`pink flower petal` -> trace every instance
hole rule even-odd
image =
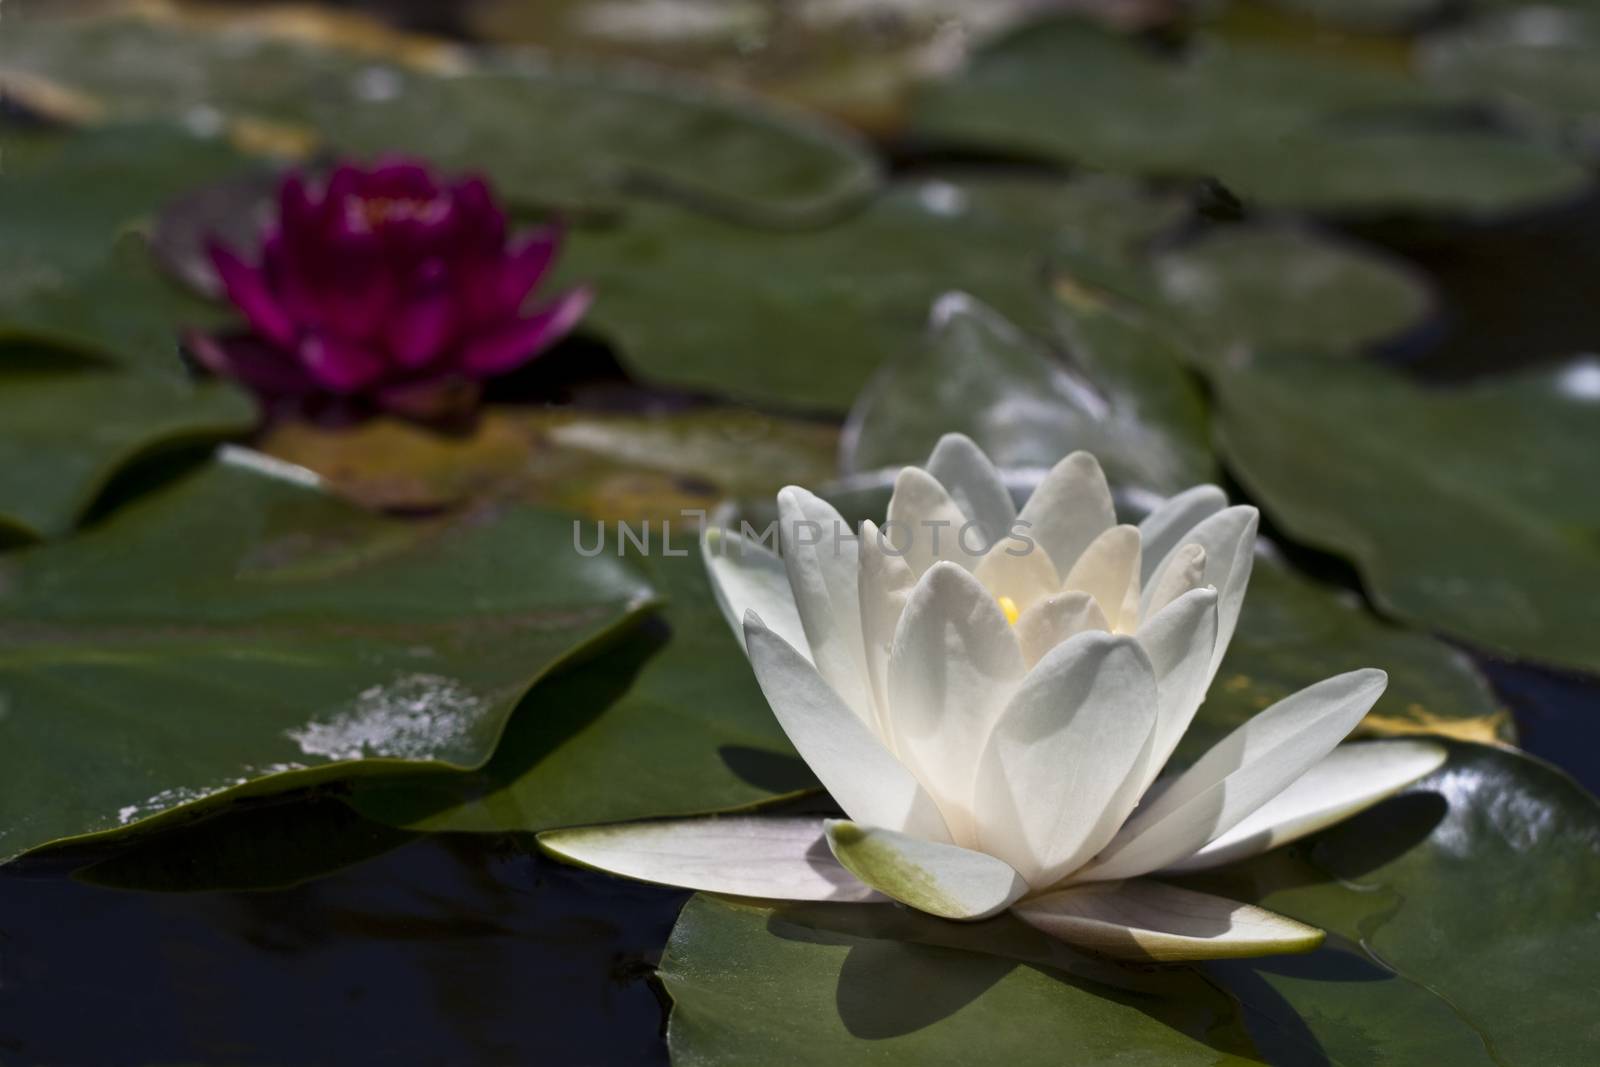
[[[299,349],[300,361],[319,383],[332,391],[342,393],[356,393],[372,384],[384,373],[385,365],[380,355],[366,347],[321,335],[314,335],[305,339]]]
[[[410,369],[422,367],[432,361],[450,340],[455,328],[455,314],[453,304],[445,292],[415,298],[406,304],[391,320],[386,330],[386,337],[390,351],[401,366]]]
[[[497,300],[508,312],[515,313],[546,272],[559,251],[564,234],[562,226],[550,225],[535,231],[510,250],[502,265],[498,287]]]
[[[589,288],[581,287],[563,294],[530,317],[520,320],[505,328],[472,341],[463,350],[461,364],[464,370],[477,377],[503,374],[523,364],[568,333],[582,317],[592,302],[593,294]]]
[[[391,157],[379,161],[366,175],[360,190],[361,195],[368,197],[401,198],[423,200],[431,199],[442,191],[426,165],[416,160],[405,157]]]
[[[237,381],[259,393],[271,396],[294,396],[308,394],[317,391],[317,383],[289,351],[272,346],[253,334],[214,336],[192,331],[184,335],[185,347],[200,365],[220,377]]]
[[[273,343],[286,348],[293,346],[297,332],[293,321],[271,292],[264,274],[246,264],[232,252],[220,244],[213,242],[207,245],[208,254],[223,284],[229,300],[238,307],[256,331]]]

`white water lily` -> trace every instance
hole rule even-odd
[[[1050,471],[1019,513],[998,472],[972,441],[954,434],[942,439],[925,467],[900,472],[883,530],[867,522],[854,537],[832,506],[797,486],[779,493],[781,556],[735,534],[712,531],[704,544],[717,600],[743,643],[764,693],[792,743],[849,819],[715,817],[558,831],[540,838],[550,852],[593,867],[667,885],[761,898],[853,901],[890,899],[948,920],[981,920],[1006,910],[1049,934],[1105,954],[1146,959],[1185,959],[1305,951],[1320,943],[1322,931],[1263,909],[1166,884],[1146,876],[1200,869],[1255,854],[1320,829],[1395,793],[1443,763],[1444,749],[1425,740],[1339,744],[1381,695],[1387,675],[1372,668],[1335,676],[1289,696],[1242,725],[1181,773],[1159,777],[1203,699],[1234,630],[1252,564],[1258,514],[1205,485],[1174,496],[1137,526],[1117,525],[1107,483],[1094,457],[1075,452]]]

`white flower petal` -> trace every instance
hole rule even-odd
[[[1110,626],[1099,606],[1090,594],[1080,591],[1070,591],[1045,598],[1021,613],[1014,627],[1023,655],[1026,667],[1031,670],[1049,651],[1074,635],[1089,630],[1109,631]]]
[[[1244,957],[1313,951],[1325,937],[1318,929],[1261,908],[1186,889],[1143,880],[1076,886],[1034,898],[1012,907],[1018,918],[1057,938],[1107,956],[1141,961],[1176,961]]]
[[[858,585],[867,675],[875,706],[877,734],[893,752],[896,748],[889,711],[887,675],[895,632],[916,579],[908,564],[902,559],[885,551],[886,546],[876,525],[868,521],[863,523],[860,540]]]
[[[1013,500],[998,471],[984,452],[968,436],[954,433],[942,436],[929,458],[926,471],[942,484],[962,512],[971,520],[978,523],[987,544],[993,544],[1008,534],[1017,514]]]
[[[893,546],[919,577],[940,560],[953,561],[970,571],[983,555],[978,551],[967,553],[960,544],[961,532],[970,520],[939,481],[919,467],[905,467],[897,475],[883,530]],[[982,540],[975,530],[967,535],[968,545],[975,550],[983,547]]]
[[[934,801],[913,776],[825,682],[815,668],[753,615],[746,617],[746,643],[756,677],[781,726],[805,762],[836,801],[852,818],[938,840],[949,840],[949,833]]]
[[[1184,534],[1182,542],[1167,553],[1169,558],[1189,544],[1198,544],[1204,551],[1204,570],[1200,583],[1218,589],[1218,633],[1209,676],[1213,679],[1235,629],[1254,561],[1254,545],[1260,516],[1255,508],[1241,505],[1227,508],[1208,516]],[[1169,560],[1164,559],[1156,570],[1161,571]],[[1146,617],[1151,613],[1145,604]]]
[[[1277,795],[1322,758],[1355,727],[1384,691],[1388,677],[1380,670],[1364,669],[1329,678],[1287,697],[1240,726],[1176,778],[1128,821],[1111,845],[1079,876],[1100,880],[1132,877],[1163,868],[1195,853]]]
[[[918,910],[947,919],[972,920],[984,919],[1006,909],[1027,891],[1027,885],[1017,873],[999,859],[983,853],[842,820],[829,820],[826,825],[827,839],[838,861],[861,881],[896,900]]]
[[[732,895],[790,900],[863,901],[879,897],[840,865],[827,844],[822,819],[743,816],[670,820],[548,831],[537,836],[541,849],[562,859],[614,874],[663,885]]]
[[[974,574],[992,596],[1009,598],[1016,611],[1023,612],[1043,598],[1057,592],[1061,586],[1061,580],[1047,554],[1036,546],[1029,546],[1015,538],[1007,538],[994,546],[977,565]]]
[[[1140,619],[1146,620],[1161,612],[1165,607],[1183,595],[1204,585],[1205,551],[1201,545],[1191,543],[1180,546],[1178,550],[1171,553],[1155,574],[1152,585],[1144,591]]]
[[[1115,512],[1108,484],[1097,460],[1090,453],[1079,451],[1064,458],[1048,473],[1022,509],[1017,521],[1028,524],[1025,531],[1050,557],[1058,573],[1070,571],[1078,558],[1092,541],[1115,524]]]
[[[1418,739],[1401,739],[1342,744],[1277,796],[1192,856],[1167,866],[1167,871],[1189,871],[1209,868],[1252,856],[1335,824],[1395,794],[1440,767],[1449,752],[1439,743]]]
[[[858,594],[858,539],[830,504],[799,487],[789,486],[778,493],[780,538],[784,561],[795,604],[815,666],[825,680],[865,724],[876,719],[867,679]]]
[[[1141,545],[1137,528],[1128,524],[1106,530],[1085,548],[1065,579],[1064,591],[1081,590],[1094,596],[1112,629],[1132,631],[1138,623]]]
[[[1187,534],[1203,520],[1227,507],[1226,493],[1214,485],[1200,485],[1174,495],[1148,515],[1139,525],[1144,548],[1142,582],[1148,587],[1157,569],[1172,550],[1193,540]]]
[[[701,540],[702,555],[716,601],[742,647],[744,643],[744,616],[754,610],[769,627],[810,661],[810,649],[790,586],[784,562],[776,553],[740,534],[712,527]]]
[[[1159,690],[1158,711],[1150,761],[1139,790],[1142,794],[1158,775],[1178,745],[1204,699],[1210,678],[1210,666],[1217,630],[1217,591],[1207,587],[1186,593],[1140,626],[1136,636],[1152,662]]]
[[[907,604],[896,635],[889,665],[888,687],[893,736],[899,753],[937,800],[956,842],[970,844],[972,790],[978,757],[995,720],[1024,673],[1020,648],[999,605],[975,578],[952,563],[938,563],[919,580]]]
[[[974,799],[979,848],[1004,859],[1035,888],[1047,888],[1091,858],[1110,841],[1141,795],[1156,720],[1157,686],[1149,659],[1134,637],[1097,632],[1080,633],[1048,654],[1025,679],[998,719],[980,761]]]

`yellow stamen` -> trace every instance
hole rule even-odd
[[[1008,624],[1015,625],[1019,616],[1019,610],[1014,600],[1007,596],[998,596],[997,601],[1003,612],[1007,620]]]

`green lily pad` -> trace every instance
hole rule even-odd
[[[906,4],[898,0],[867,0],[841,4],[828,0],[793,0],[780,6],[753,0],[732,0],[710,4],[697,0],[665,0],[644,4],[628,0],[483,0],[463,10],[462,17],[475,37],[496,42],[525,42],[558,51],[647,61],[758,89],[766,94],[843,118],[853,126],[886,133],[895,130],[915,82],[945,67],[966,42],[1030,15],[1033,0],[994,0],[978,5],[952,0]]]
[[[561,826],[726,810],[816,788],[815,779],[794,752],[762,694],[744,656],[715,603],[692,532],[671,550],[690,549],[689,557],[663,556],[661,543],[642,563],[666,602],[659,619],[628,634],[604,655],[572,666],[538,684],[511,723],[493,758],[476,773],[361,785],[349,801],[363,816],[410,829],[489,832],[536,831]],[[607,554],[615,551],[615,526],[608,526]],[[584,532],[585,547],[592,545],[593,530]]]
[[[180,379],[86,367],[30,350],[0,349],[0,531],[21,539],[46,539],[66,534],[90,508],[112,477],[134,460],[175,447],[248,433],[257,421],[254,402],[229,384],[214,382],[192,383]]]
[[[1592,490],[1595,456],[1600,450],[1600,365],[1586,358],[1565,366],[1449,388],[1422,387],[1379,365],[1305,356],[1248,361],[1212,378],[1219,398],[1218,439],[1232,471],[1289,537],[1351,558],[1376,604],[1386,613],[1496,652],[1547,664],[1600,671],[1600,648],[1591,638],[1600,625],[1600,507]]]
[[[1169,59],[1123,36],[1088,23],[1062,19],[1027,26],[984,49],[964,71],[927,89],[915,108],[912,129],[926,140],[1138,174],[1218,178],[1236,193],[1262,204],[1360,212],[1431,211],[1503,212],[1575,194],[1589,181],[1583,169],[1552,150],[1496,135],[1435,128],[1449,100],[1396,68],[1313,51],[1197,35],[1179,60]]]
[[[19,139],[24,150],[6,153],[7,196],[0,200],[0,299],[0,341],[46,344],[83,353],[141,371],[180,378],[186,375],[177,342],[181,326],[209,327],[223,321],[226,312],[163,278],[139,230],[170,199],[191,185],[239,172],[244,158],[217,138],[197,136],[170,125],[152,123],[108,127],[74,134],[38,134]]]
[[[882,361],[919,347],[929,309],[941,294],[962,289],[1030,333],[1048,334],[1052,327],[1043,286],[1044,266],[1086,217],[1099,219],[1076,240],[1115,244],[1173,218],[1169,202],[1132,196],[1108,197],[1104,183],[1015,178],[929,179],[896,184],[853,216],[825,229],[784,235],[752,230],[665,205],[635,209],[616,227],[575,232],[562,260],[563,274],[592,282],[600,294],[585,324],[613,340],[630,369],[649,381],[793,409],[845,410]]]
[[[756,1062],[800,1065],[872,1062],[898,1064],[1003,1062],[1012,1063],[1245,1064],[1250,1046],[1240,1026],[1223,1029],[1233,1009],[1227,998],[1193,972],[1142,972],[1077,954],[1006,915],[977,924],[951,923],[885,905],[769,905],[697,895],[684,907],[657,971],[673,1003],[667,1038],[674,1062],[715,1067]],[[982,951],[995,945],[1031,961],[1025,966]]]
[[[571,517],[522,508],[412,524],[370,515],[306,485],[248,467],[273,462],[239,453],[141,499],[69,542],[11,553],[0,562],[0,705],[9,742],[0,753],[0,859],[66,839],[112,834],[192,815],[226,799],[277,792],[336,777],[471,768],[489,759],[512,709],[533,681],[559,661],[617,627],[649,601],[649,586],[616,557],[579,558],[573,551]]]
[[[1241,346],[1339,354],[1358,352],[1372,343],[1391,339],[1418,325],[1430,312],[1431,298],[1426,282],[1417,272],[1360,245],[1285,227],[1226,227],[1158,256],[1153,265],[1160,293],[1177,312],[1177,323],[1205,342],[1204,349],[1220,353]]]
[[[1271,549],[1258,552],[1237,628],[1208,696],[1176,756],[1183,763],[1196,758],[1232,729],[1279,700],[1323,678],[1368,666],[1387,670],[1390,684],[1379,702],[1363,720],[1358,731],[1364,736],[1439,735],[1480,742],[1514,742],[1514,723],[1468,655],[1432,637],[1386,623],[1367,610],[1356,595],[1324,586],[1298,574]]]
[[[1488,13],[1474,20],[1425,36],[1418,55],[1423,76],[1447,90],[1487,101],[1509,120],[1544,135],[1569,142],[1589,154],[1600,151],[1600,66],[1594,59],[1600,44],[1600,8],[1585,10],[1543,6],[1530,6]]]
[[[845,433],[844,473],[923,462],[944,432],[966,432],[1000,467],[1045,469],[1076,448],[1094,451],[1115,481],[1170,493],[1217,476],[1210,454],[1204,400],[1179,359],[1154,334],[1089,307],[1062,314],[1076,342],[1064,347],[1086,373],[1079,374],[1050,349],[965,293],[942,296],[934,308],[925,343],[896,357],[879,370],[852,409]]]
[[[443,168],[486,170],[509,198],[535,206],[592,207],[642,192],[682,197],[759,222],[801,225],[838,213],[871,192],[879,180],[877,161],[849,133],[823,122],[712,85],[628,66],[591,66],[510,52],[478,57],[438,44],[356,49],[330,31],[317,34],[314,15],[292,34],[266,18],[215,25],[203,19],[114,15],[97,18],[18,20],[0,46],[0,69],[48,80],[86,95],[106,118],[180,117],[200,127],[228,127],[243,141],[294,154],[318,145],[363,154],[402,151],[424,155]]]
[[[1199,887],[1251,900],[1325,929],[1367,955],[1380,968],[1378,990],[1425,987],[1474,1035],[1473,1046],[1449,1062],[1490,1062],[1507,1067],[1581,1061],[1600,1038],[1591,998],[1600,950],[1591,889],[1600,873],[1600,805],[1593,796],[1548,764],[1509,750],[1460,743],[1446,766],[1407,795],[1325,832],[1301,846],[1274,852],[1197,880]],[[1256,988],[1312,1030],[1332,1062],[1358,1062],[1374,1047],[1415,1050],[1420,1061],[1442,1054],[1401,1017],[1389,1038],[1372,1032],[1373,1017],[1339,1004],[1340,984],[1269,964],[1257,967],[1240,989],[1247,968],[1220,966],[1215,971],[1236,994]]]
[[[1004,917],[976,924],[950,924],[883,905],[770,905],[697,896],[686,905],[662,961],[660,976],[674,1003],[667,1036],[675,1062],[700,1064],[1004,1062],[1022,1064],[1365,1063],[1377,1048],[1397,1061],[1514,1065],[1581,1062],[1598,1035],[1589,997],[1599,941],[1586,888],[1600,872],[1600,813],[1594,799],[1549,767],[1513,752],[1459,744],[1447,766],[1412,792],[1317,837],[1201,880],[1202,885],[1330,929],[1329,944],[1309,956],[1158,969],[1126,967],[1084,956]]]

